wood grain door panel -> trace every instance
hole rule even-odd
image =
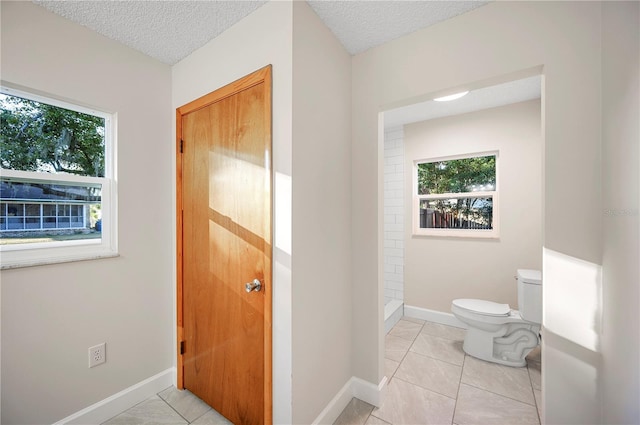
[[[178,109],[179,128],[183,143],[178,192],[180,214],[178,234],[181,239],[179,258],[178,288],[179,306],[179,338],[184,341],[184,354],[179,356],[179,383],[209,404],[235,424],[254,424],[271,423],[271,192],[272,182],[271,163],[271,121],[270,66]],[[261,280],[262,290],[246,293],[245,284],[255,279]]]

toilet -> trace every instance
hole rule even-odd
[[[511,309],[509,305],[478,299],[457,299],[452,302],[451,311],[456,317],[468,326],[464,341],[463,348],[467,354],[483,360],[515,367],[521,367],[526,365],[525,356],[539,344],[539,335],[542,319],[542,292],[541,271],[521,269],[516,272],[519,311]]]

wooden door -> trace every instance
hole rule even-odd
[[[271,423],[271,234],[271,193],[272,183],[271,160],[271,67],[269,66],[178,109],[177,114],[178,145],[182,152],[178,154],[178,376],[178,386],[189,390],[237,425]],[[248,292],[245,285],[256,280],[262,288]]]

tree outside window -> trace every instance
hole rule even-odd
[[[497,181],[496,177],[497,153],[480,154],[463,157],[416,161],[415,203],[414,234],[453,236],[487,236],[494,237],[497,233],[494,211],[497,204]]]
[[[34,264],[33,256],[40,256],[48,262],[55,262],[45,249],[56,248],[56,255],[67,259],[76,256],[57,248],[70,247],[69,253],[79,252],[77,247],[83,244],[90,244],[95,248],[83,251],[92,258],[115,253],[115,189],[113,172],[111,115],[63,102],[3,87],[0,96],[0,249],[3,253],[2,268],[24,263]],[[30,250],[32,254],[18,252],[18,250]]]

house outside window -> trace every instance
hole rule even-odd
[[[117,254],[116,235],[116,204],[114,166],[113,115],[106,113],[2,86],[0,96],[1,127],[0,132],[0,248],[2,268],[8,268],[113,256]]]
[[[497,176],[498,152],[488,152],[460,156],[438,158],[414,161],[413,216],[413,234],[427,236],[498,238],[498,199]]]
[[[37,184],[3,179],[0,183],[0,238],[7,240],[12,236],[20,236],[21,240],[30,240],[28,232],[36,236],[40,234],[44,235],[87,234],[94,230],[99,238],[100,229],[94,229],[97,221],[91,217],[91,211],[100,209],[99,187],[91,187]]]

